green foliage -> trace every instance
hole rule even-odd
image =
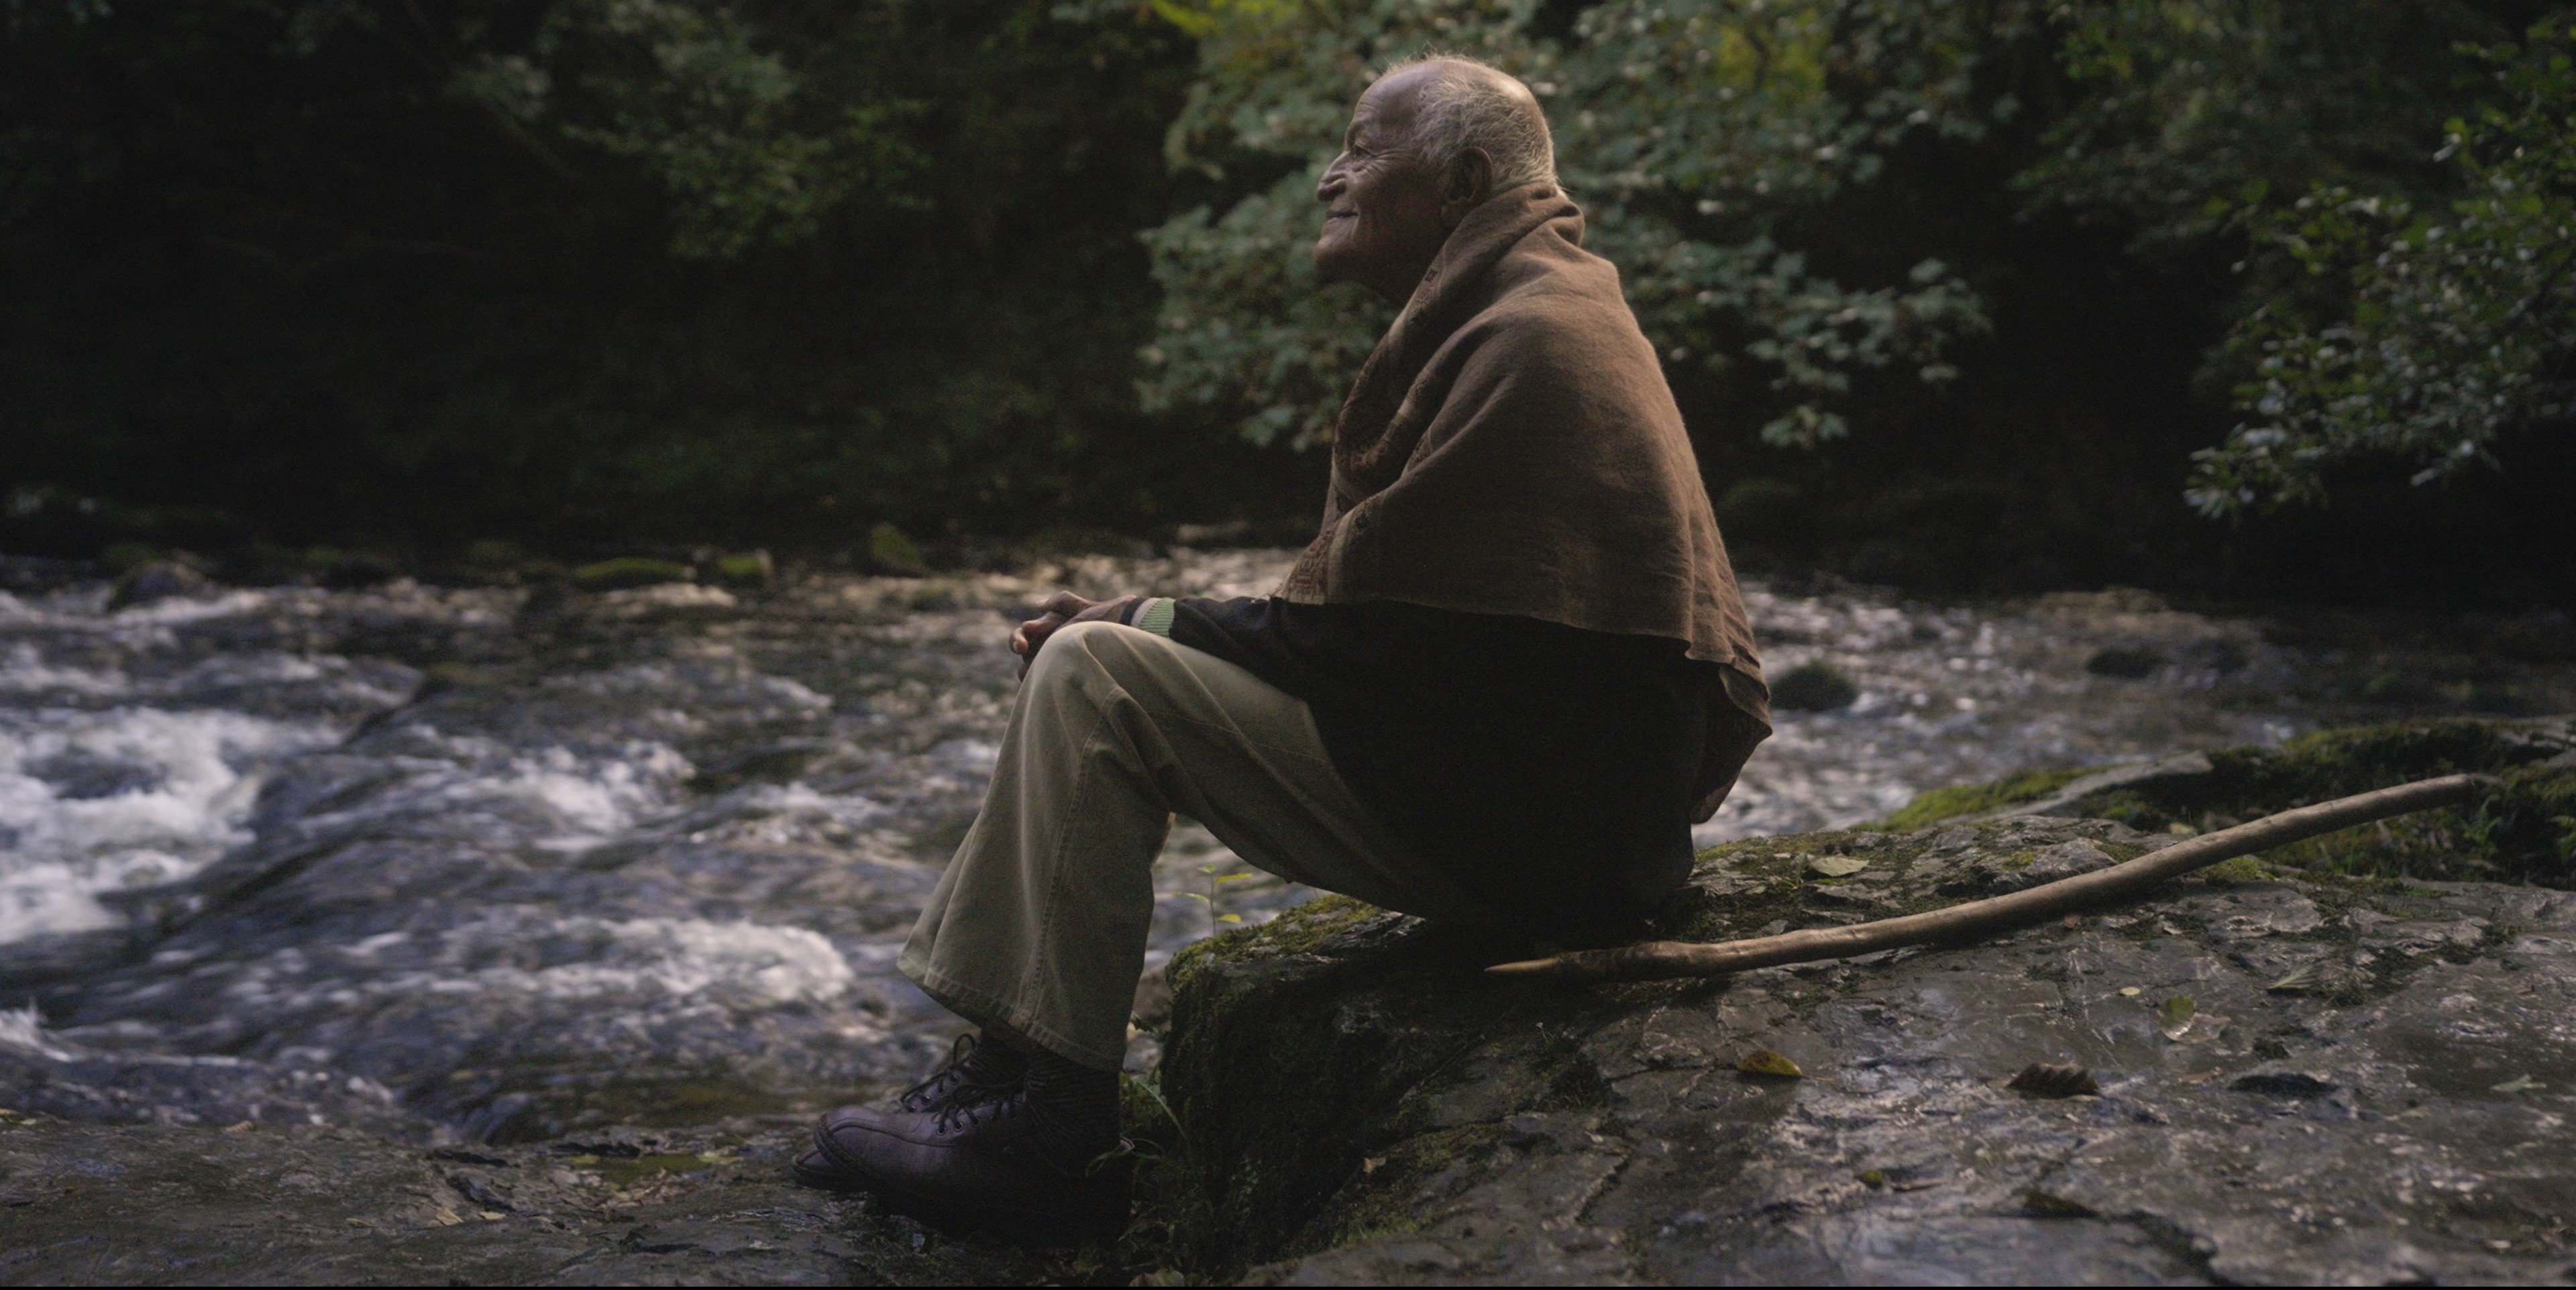
[[[896,205],[919,200],[907,188],[924,157],[917,142],[898,129],[922,116],[922,102],[885,96],[881,77],[847,78],[818,95],[740,10],[688,0],[560,0],[550,7],[523,51],[483,48],[466,60],[453,81],[454,91],[506,115],[649,166],[669,192],[674,214],[673,251],[684,256],[732,258],[764,242],[786,244],[814,235],[832,210],[862,193]],[[841,41],[887,41],[900,36],[898,15],[884,6],[852,6],[854,33],[831,33],[826,51]]]
[[[2245,3],[2241,0],[2090,0],[2057,8],[2051,26],[2067,84],[2042,111],[2048,117],[2028,166],[2011,181],[2037,203],[2127,225],[2140,246],[2159,257],[2184,254],[2214,235],[2227,235],[2237,203],[2323,183],[2361,182],[2375,188],[2414,188],[2436,179],[2423,162],[2440,122],[2461,106],[2457,41],[2500,37],[2513,29],[2516,6],[2444,0],[2345,0],[2332,4]]]
[[[2537,324],[2486,356],[2423,333],[2486,328],[2517,290],[2546,307],[2565,238],[2516,264],[2444,260],[2470,219],[2380,270],[2392,208],[2444,213],[2500,175],[2553,203],[2524,89],[2458,75],[2530,22],[2532,0],[2370,0],[2298,6],[2211,0],[1762,0],[988,0],[214,0],[185,4],[0,1],[0,545],[84,556],[115,540],[234,554],[331,544],[416,557],[490,538],[577,559],[710,545],[866,553],[874,524],[896,522],[944,559],[964,532],[1123,528],[1308,514],[1322,464],[1253,446],[1318,443],[1388,311],[1358,288],[1317,290],[1307,259],[1313,178],[1372,68],[1438,44],[1491,58],[1543,89],[1570,184],[1667,366],[1747,558],[1950,592],[2109,582],[2169,585],[2264,565],[2301,590],[2348,566],[2377,594],[2392,562],[2347,541],[2357,529],[2426,569],[2411,592],[2483,578],[2497,598],[2569,576],[2515,525],[2562,523],[2548,458],[2525,446],[2456,490],[2475,567],[2371,522],[2370,494],[2336,475],[2342,533],[2201,535],[2176,497],[2186,456],[2239,419],[2191,386],[2208,347],[2249,310],[2283,338],[2368,322],[2438,377],[2507,388],[2526,422],[2562,398]],[[2249,205],[2322,186],[2382,197],[2375,230],[2325,273],[2245,248]],[[2536,52],[2502,66],[2543,103],[2557,74]],[[2502,248],[2537,224],[2492,202],[2483,219]],[[2455,115],[2465,142],[2452,162],[2429,160]],[[2362,260],[2398,287],[2354,286]]]
[[[1617,262],[1646,332],[1673,362],[1719,372],[1746,365],[1768,390],[1765,440],[1810,445],[1846,433],[1839,405],[1860,373],[1899,366],[1931,386],[1955,377],[1944,349],[1987,326],[1979,297],[1940,259],[1924,258],[1851,284],[1782,239],[1786,227],[1851,183],[1868,183],[1889,151],[1917,131],[1977,136],[1994,108],[1974,102],[1970,75],[1983,48],[2012,36],[1936,6],[1621,0],[1582,8],[1564,38],[1541,35],[1533,0],[1228,4],[1191,12],[1203,35],[1200,79],[1170,136],[1173,161],[1219,178],[1235,173],[1282,175],[1217,213],[1194,209],[1148,235],[1164,297],[1159,338],[1146,351],[1148,405],[1234,408],[1250,438],[1323,439],[1349,380],[1390,314],[1353,287],[1318,296],[1307,259],[1316,176],[1335,153],[1349,105],[1383,63],[1433,47],[1471,52],[1520,75],[1542,94],[1556,130],[1562,180],[1587,208],[1590,244]],[[1866,65],[1869,75],[1837,79],[1828,70]]]
[[[2566,197],[2569,79],[2562,40],[2536,28],[2532,52],[2466,43],[2501,35],[2514,5],[2446,0],[2363,0],[2331,6],[2152,0],[1964,6],[1904,0],[1608,0],[1584,5],[1513,0],[1332,0],[1177,4],[1156,5],[1201,38],[1200,76],[1168,145],[1175,163],[1238,186],[1230,203],[1185,212],[1148,236],[1164,304],[1143,390],[1149,406],[1223,408],[1256,441],[1318,442],[1388,312],[1355,288],[1318,295],[1306,259],[1313,180],[1335,151],[1347,108],[1378,67],[1425,50],[1450,49],[1492,60],[1538,89],[1555,125],[1562,179],[1590,214],[1589,244],[1620,264],[1632,306],[1677,378],[1695,372],[1717,392],[1716,424],[1758,427],[1763,443],[1812,447],[1849,434],[1853,419],[1918,421],[1973,358],[2010,365],[2020,356],[1966,344],[1995,325],[1993,284],[2043,269],[1980,231],[1894,225],[1966,197],[1994,220],[2118,228],[2131,269],[2158,274],[2241,245],[2247,205],[2314,185],[2361,185],[2390,196],[2356,206],[2339,187],[2250,226],[2258,242],[2291,248],[2317,273],[2362,257],[2345,322],[2319,325],[2297,306],[2307,288],[2266,278],[2248,298],[2204,306],[2250,312],[2233,345],[2264,354],[2258,402],[2267,420],[2206,454],[2191,500],[2216,513],[2258,497],[2313,498],[2327,463],[2387,447],[2427,457],[2426,479],[2483,456],[2497,426],[2565,414],[2571,256]],[[2436,123],[2471,104],[2459,75],[2479,58],[2497,62],[2506,105],[2455,123],[2456,174],[2425,162]],[[2408,201],[2463,191],[2440,224],[2403,220]]]
[[[882,519],[924,536],[1080,523],[1221,519],[1258,455],[1136,410],[1134,350],[1151,336],[1153,288],[1136,234],[1172,208],[1161,144],[1190,68],[1187,40],[1133,5],[1060,15],[1050,0],[961,5],[822,0],[241,0],[77,8],[30,0],[0,10],[0,349],[0,544],[84,555],[119,537],[212,551],[323,541],[420,552],[493,537],[604,556],[653,544],[859,548]]]
[[[2497,438],[2523,426],[2564,425],[2576,412],[2576,59],[2576,31],[2544,24],[2530,29],[2529,44],[2464,49],[2490,65],[2497,98],[2450,122],[2441,157],[2451,160],[2468,195],[2428,212],[2397,196],[2360,196],[2349,185],[2320,186],[2287,208],[2262,210],[2252,219],[2255,241],[2282,254],[2326,291],[2296,282],[2238,324],[2227,344],[2255,373],[2239,390],[2241,408],[2259,419],[2237,426],[2222,447],[2202,451],[2191,499],[2208,514],[2323,499],[2326,468],[2363,455],[2394,457],[2415,466],[2417,485],[2446,478],[2476,463],[2493,464]]]
[[[1148,412],[1171,413],[1206,407],[1255,408],[1239,422],[1242,435],[1263,446],[1283,438],[1300,448],[1325,440],[1348,384],[1394,312],[1361,290],[1321,290],[1305,252],[1314,221],[1306,208],[1319,169],[1295,172],[1265,195],[1246,199],[1217,219],[1200,207],[1145,233],[1156,282],[1164,291],[1158,336],[1140,352],[1148,373],[1138,389]]]

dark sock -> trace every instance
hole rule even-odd
[[[1049,1137],[1066,1150],[1092,1155],[1115,1148],[1118,1137],[1120,1105],[1119,1072],[1087,1067],[1052,1053],[1042,1051],[1029,1057],[1025,1096],[1031,1105],[1044,1111],[1050,1126]]]

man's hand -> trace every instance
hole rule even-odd
[[[1132,595],[1095,603],[1068,591],[1059,591],[1041,604],[1041,617],[1024,621],[1014,632],[1010,648],[1020,657],[1019,674],[1024,677],[1037,652],[1058,629],[1071,623],[1119,619],[1141,597]]]

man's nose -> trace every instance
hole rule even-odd
[[[1348,155],[1344,153],[1335,158],[1320,178],[1316,190],[1316,199],[1320,202],[1330,204],[1340,193],[1348,181],[1343,169]]]

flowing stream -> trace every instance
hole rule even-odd
[[[105,584],[22,578],[0,597],[0,1106],[115,1120],[352,1122],[425,1139],[511,1141],[603,1127],[794,1115],[919,1076],[960,1027],[892,971],[905,930],[979,803],[1014,684],[1008,630],[1050,589],[1258,595],[1285,570],[1284,552],[1176,550],[1163,559],[1077,558],[1013,573],[914,579],[807,576],[758,594],[681,583],[592,596],[389,584],[366,590],[244,589],[110,609]],[[2031,765],[2081,765],[2283,738],[2322,724],[2419,712],[2576,708],[2564,657],[2510,665],[2424,625],[2347,616],[2263,621],[2178,613],[2139,593],[2064,595],[2010,605],[1931,605],[1850,589],[1801,594],[1754,585],[1747,590],[1775,680],[1806,662],[1828,663],[1857,686],[1845,707],[1789,712],[1701,841],[1860,823],[1899,808],[1917,792]],[[1161,859],[1151,963],[1222,927],[1260,922],[1312,893],[1247,870],[1205,831],[1184,822]],[[2488,632],[2556,641],[2568,626],[2543,616]]]

